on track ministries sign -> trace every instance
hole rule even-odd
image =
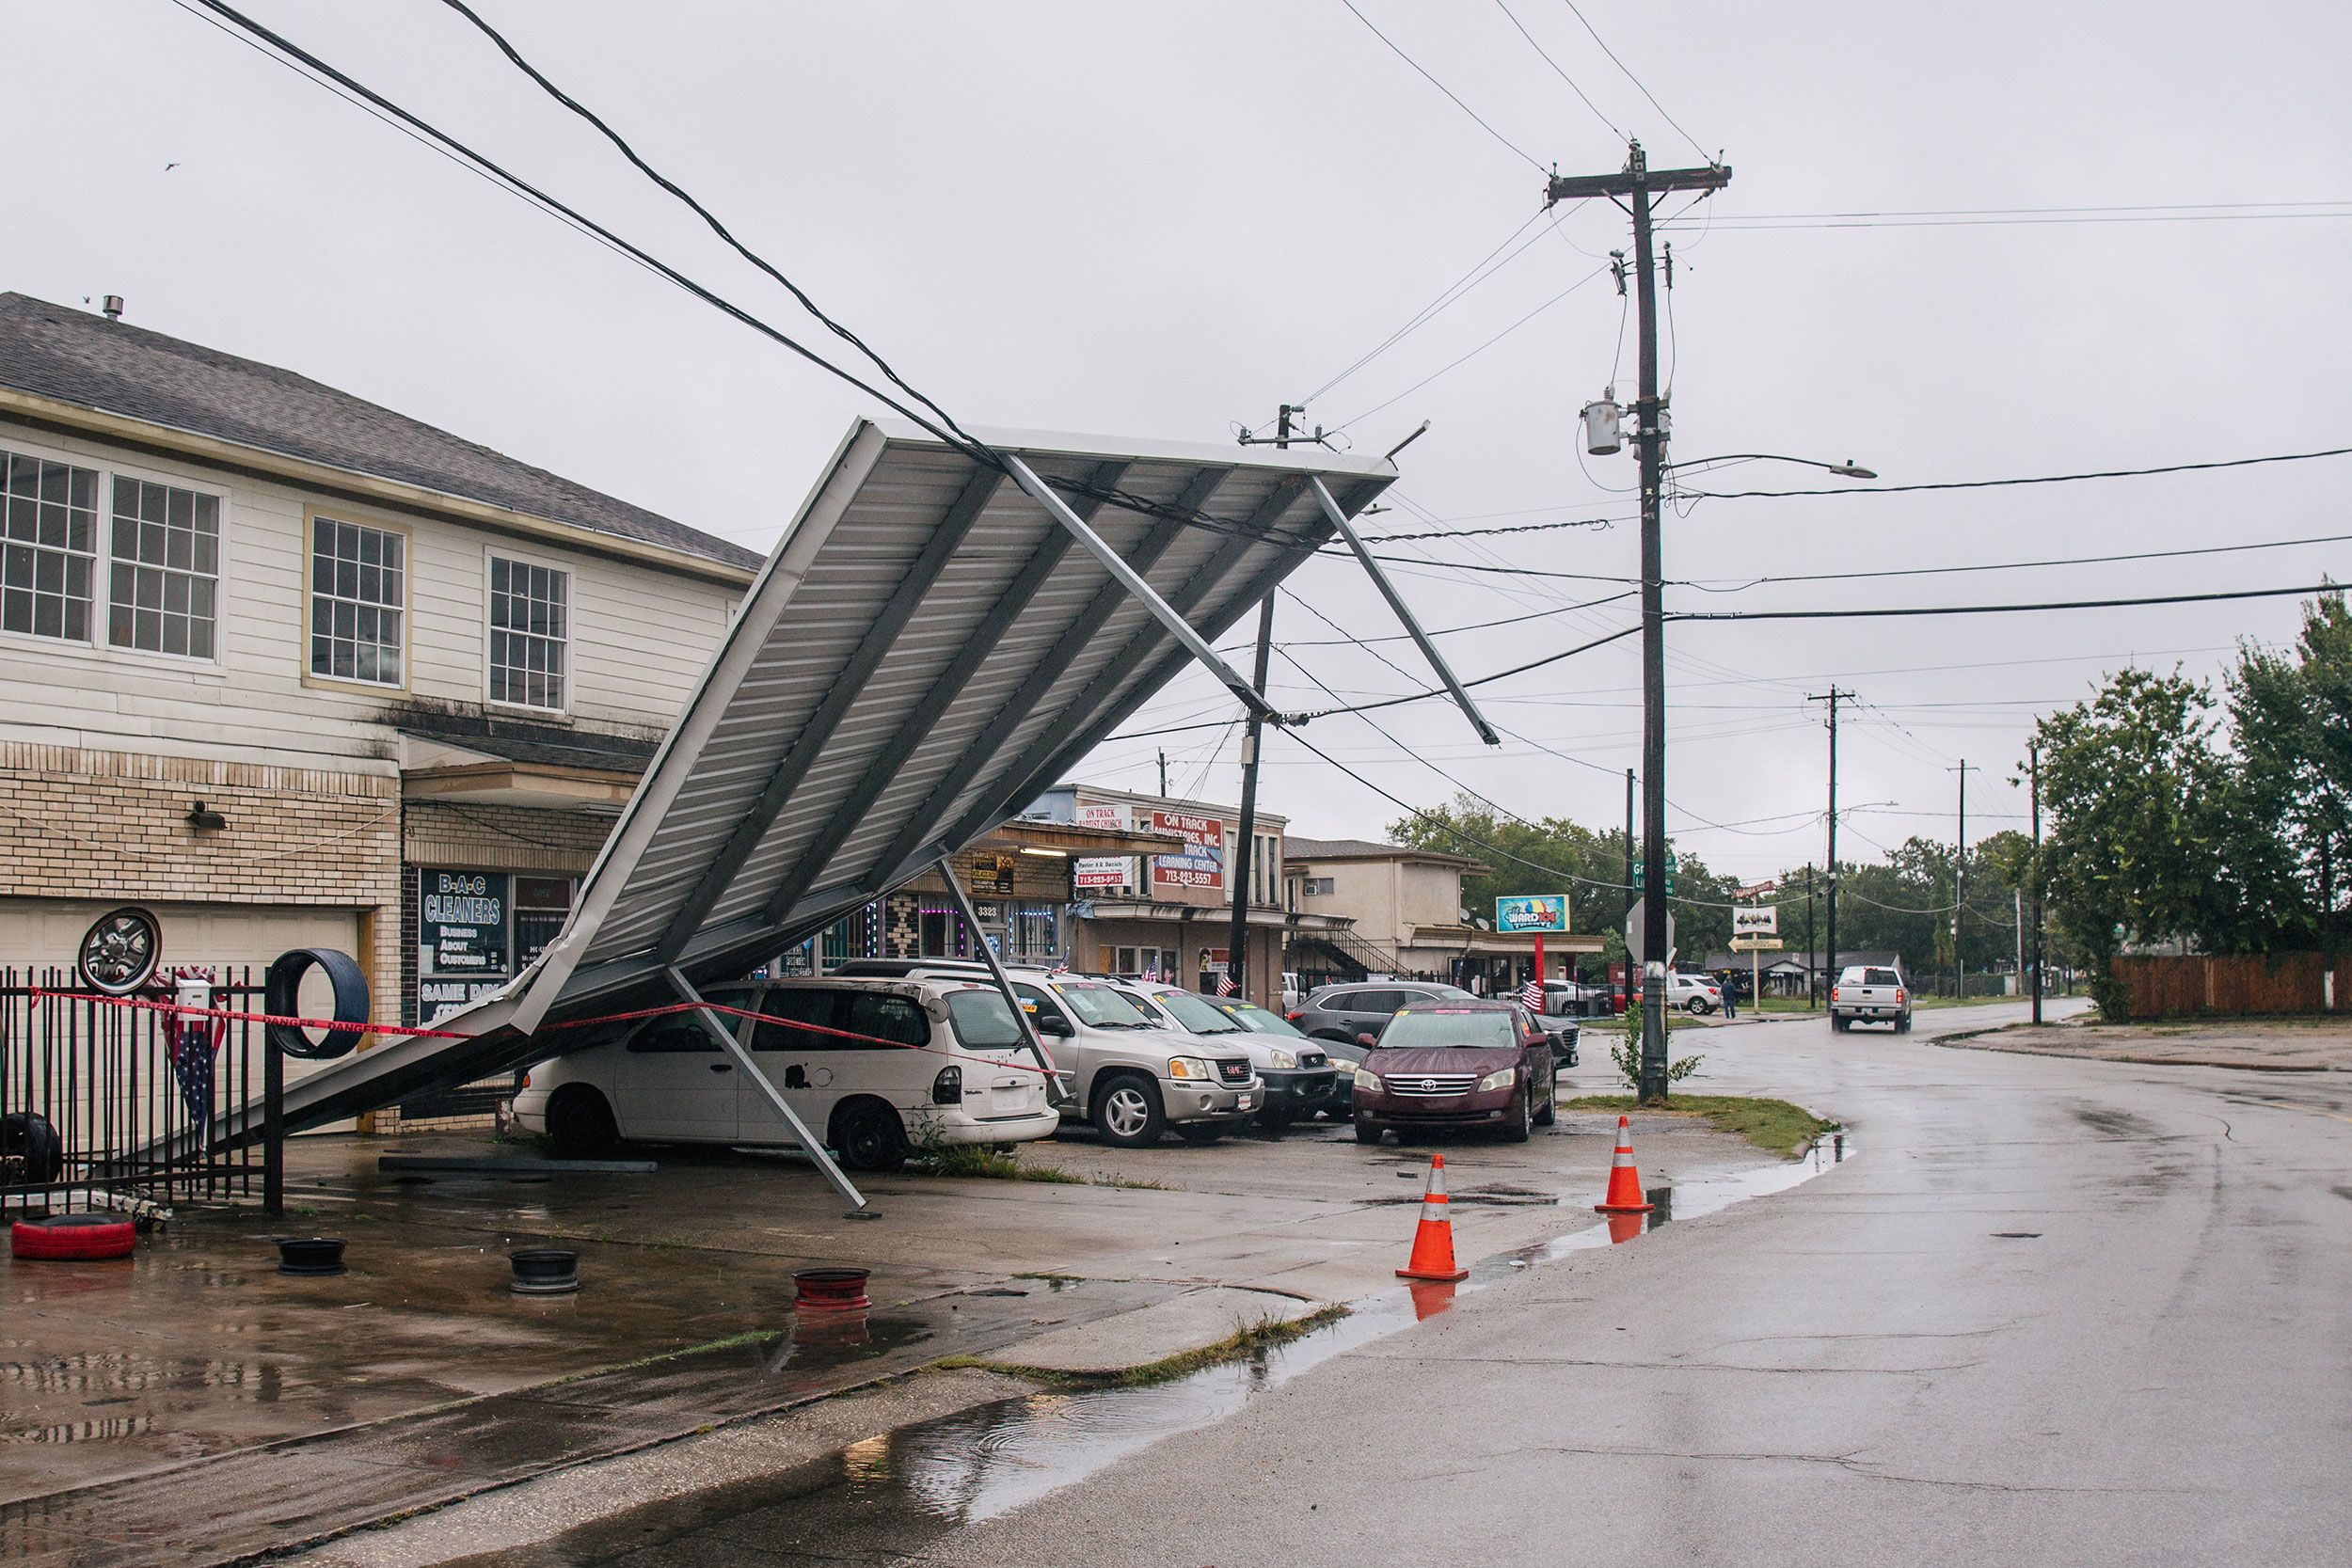
[[[1216,890],[1224,887],[1224,823],[1220,817],[1202,814],[1171,812],[1154,809],[1151,814],[1152,831],[1181,835],[1187,845],[1184,854],[1152,856],[1152,878],[1155,886]]]

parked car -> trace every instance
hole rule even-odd
[[[1365,1049],[1359,1045],[1327,1040],[1314,1040],[1312,1046],[1324,1053],[1335,1077],[1332,1088],[1321,1110],[1337,1123],[1352,1121],[1351,1092],[1356,1061]],[[1282,1041],[1306,1042],[1309,1038],[1281,1014],[1236,998],[1216,999],[1216,1004],[1254,1033],[1272,1036]],[[1300,1050],[1300,1043],[1292,1043],[1288,1049]]]
[[[1721,989],[1716,981],[1708,975],[1684,972],[1671,972],[1667,983],[1666,1004],[1669,1007],[1702,1015],[1721,1010],[1724,1003]],[[1642,1000],[1643,987],[1636,985],[1634,1000]]]
[[[1353,1044],[1361,1034],[1375,1034],[1397,1010],[1411,1006],[1422,1006],[1443,1000],[1474,1000],[1471,993],[1458,987],[1432,982],[1375,981],[1324,987],[1311,993],[1300,1009],[1288,1014],[1288,1021],[1313,1038]]]
[[[1283,972],[1280,977],[1281,983],[1280,1004],[1281,1009],[1285,1013],[1297,1009],[1306,992],[1300,974],[1295,972]]]
[[[725,1020],[800,1118],[852,1170],[897,1170],[915,1143],[1008,1145],[1046,1137],[1060,1120],[1048,1102],[1047,1074],[1027,1056],[1025,1037],[999,990],[958,976],[893,979],[790,980],[710,988],[710,1001],[763,1016]],[[769,1100],[692,1015],[667,1014],[644,1021],[604,1041],[529,1069],[514,1100],[516,1120],[526,1132],[547,1133],[565,1158],[607,1154],[620,1140],[753,1147],[790,1144],[793,1137]]]
[[[1899,968],[1857,965],[1845,967],[1830,990],[1828,1012],[1834,1032],[1847,1032],[1856,1022],[1883,1022],[1891,1023],[1896,1034],[1909,1034],[1912,1024],[1911,990]]]
[[[1354,1126],[1359,1143],[1377,1143],[1385,1131],[1493,1128],[1507,1141],[1526,1141],[1532,1125],[1550,1126],[1556,1119],[1556,1079],[1552,1041],[1525,1008],[1511,1002],[1448,999],[1397,1012],[1385,1025],[1357,1070],[1353,1093]]]
[[[1327,1052],[1303,1037],[1285,1043],[1236,1015],[1242,1006],[1263,1013],[1251,1005],[1211,999],[1168,984],[1138,982],[1121,984],[1115,989],[1151,1018],[1195,1035],[1217,1038],[1222,1046],[1247,1052],[1265,1087],[1263,1105],[1255,1117],[1259,1126],[1277,1131],[1324,1109],[1333,1097],[1340,1078]]]
[[[1552,1037],[1557,1066],[1574,1067],[1580,1064],[1581,1020],[1585,1004],[1579,993],[1581,989],[1570,984],[1548,983],[1543,987],[1543,1008],[1534,1015],[1537,1025]]]
[[[1207,1144],[1243,1126],[1265,1104],[1263,1085],[1247,1051],[1205,1048],[1196,1036],[1149,1020],[1112,982],[1030,968],[1008,968],[1008,978],[1068,1083],[1072,1098],[1064,1119],[1088,1123],[1104,1142],[1124,1148],[1154,1145],[1169,1131],[1187,1143]],[[957,960],[926,960],[908,973],[967,979],[985,967]],[[898,960],[861,960],[840,966],[844,974]]]

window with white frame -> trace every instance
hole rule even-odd
[[[216,496],[117,474],[112,484],[108,640],[112,646],[210,660],[215,656],[220,535],[219,499]]]
[[[1277,890],[1282,886],[1280,854],[1280,835],[1254,835],[1250,901],[1256,904],[1271,906],[1277,904]]]
[[[489,695],[492,702],[556,711],[564,710],[566,701],[570,574],[564,570],[493,556],[489,562]]]
[[[56,461],[0,451],[0,486],[5,488],[4,513],[0,513],[0,630],[87,643],[91,637],[90,620],[97,529],[97,472]]]
[[[403,683],[403,626],[405,598],[405,537],[398,532],[316,515],[313,520],[310,594],[310,673],[318,677],[395,687]]]

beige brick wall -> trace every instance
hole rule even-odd
[[[355,911],[368,950],[354,955],[368,966],[376,1017],[396,1017],[399,937],[400,783],[395,773],[293,768],[0,740],[0,898],[145,901],[217,907],[328,908]],[[221,830],[194,829],[184,818],[199,798],[229,819]]]

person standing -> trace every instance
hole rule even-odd
[[[1737,977],[1733,972],[1726,971],[1720,974],[1724,1002],[1724,1012],[1726,1022],[1735,1020],[1737,1015]]]

